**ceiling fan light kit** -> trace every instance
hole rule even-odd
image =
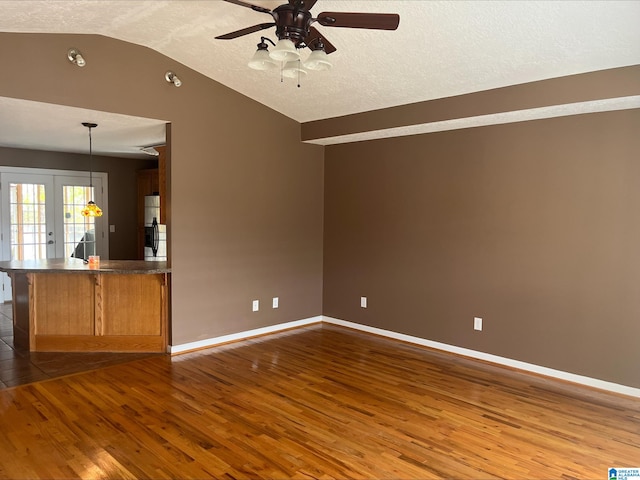
[[[320,71],[331,69],[332,65],[324,49],[322,42],[318,42],[318,45],[304,62],[300,63],[300,54],[293,42],[287,39],[281,40],[276,44],[266,37],[261,37],[261,42],[257,45],[257,49],[255,53],[248,63],[249,67],[255,70],[269,70],[275,68],[280,63],[282,67],[282,76],[289,78],[299,78],[298,72],[306,76],[307,70]],[[275,48],[270,53],[266,41],[269,41]]]
[[[249,67],[255,70],[268,70],[276,67],[277,63],[271,58],[267,50],[257,50],[253,56],[248,63]]]
[[[295,45],[292,40],[284,38],[278,41],[273,50],[269,52],[269,56],[273,59],[277,61],[282,61],[287,62],[296,60],[300,57],[300,53],[297,50]]]
[[[385,30],[396,30],[399,24],[399,14],[324,12],[314,18],[310,11],[318,0],[291,0],[273,10],[241,0],[224,0],[230,3],[252,9],[257,12],[269,14],[273,19],[274,23],[263,23],[215,37],[216,39],[229,40],[276,26],[277,44],[263,36],[257,50],[248,65],[251,69],[266,70],[276,67],[276,62],[280,62],[282,77],[299,78],[307,73],[305,69],[316,71],[327,71],[333,66],[327,55],[337,50],[312,24],[316,22],[325,27],[359,28]],[[312,51],[307,59],[300,62],[300,49],[308,48]],[[269,41],[274,47],[270,53],[265,40]]]
[[[282,70],[282,76],[289,78],[298,78],[298,79],[302,76],[306,75],[307,73],[302,67],[300,60],[293,60],[285,63]]]
[[[268,70],[276,67],[277,65],[276,61],[271,58],[266,41],[270,42],[275,48],[275,43],[269,39],[265,37],[261,37],[261,42],[257,45],[257,49],[255,53],[251,59],[248,63],[249,67],[255,70]]]
[[[313,50],[309,56],[303,64],[306,69],[314,71],[325,71],[331,69],[333,65],[328,58],[328,56],[324,49],[316,49],[318,50]]]

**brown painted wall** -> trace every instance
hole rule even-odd
[[[152,50],[125,42],[94,35],[47,35],[0,33],[0,65],[10,66],[12,74],[0,82],[0,95],[165,120],[171,123],[171,141],[168,202],[172,275],[172,338],[175,345],[309,317],[322,314],[323,147],[301,144],[299,124]],[[70,46],[80,49],[88,64],[82,69],[72,66],[65,57]],[[163,78],[167,70],[174,70],[184,83],[179,89],[169,85]],[[261,299],[261,311],[251,312],[252,299]],[[280,309],[270,308],[272,296],[280,296]],[[30,59],[24,62],[16,62],[16,58]]]
[[[640,243],[640,109],[502,125],[327,147],[325,158],[325,214],[324,315],[640,388],[640,320],[640,257],[638,250]],[[473,331],[473,316],[484,317],[484,331]],[[368,309],[360,309],[360,296],[368,296]]]
[[[109,255],[110,259],[128,260],[137,258],[137,220],[136,171],[142,169],[157,168],[157,161],[139,159],[108,157],[93,155],[94,171],[107,172],[109,181],[109,223],[116,226],[116,232],[109,234]],[[86,155],[56,152],[9,148],[0,148],[0,165],[5,166],[67,170],[76,171],[87,171],[88,159]]]
[[[640,331],[639,261],[636,249],[640,242],[637,132],[640,126],[639,110],[562,118],[328,147],[302,144],[299,124],[149,49],[94,35],[40,35],[0,33],[0,62],[12,71],[0,83],[0,95],[159,119],[170,122],[168,221],[171,236],[173,345],[324,314],[416,336],[637,387]],[[79,48],[89,63],[82,70],[68,63],[65,54],[70,45]],[[164,82],[164,71],[175,70],[184,82],[179,90]],[[483,333],[472,331],[473,315],[485,317]],[[280,309],[269,309],[271,296],[280,296]],[[251,300],[261,299],[261,312],[251,313]],[[369,309],[359,309],[359,296],[369,297]]]

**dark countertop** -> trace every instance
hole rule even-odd
[[[117,260],[101,260],[98,267],[87,264],[81,259],[70,258],[68,259],[54,259],[38,260],[16,261],[0,261],[0,271],[5,272],[34,273],[84,273],[117,274],[156,274],[171,273],[166,261]]]

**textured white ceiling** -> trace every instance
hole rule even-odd
[[[166,121],[151,119],[85,109],[10,98],[0,97],[0,146],[78,153],[87,153],[89,145],[88,128],[81,125],[84,121],[98,124],[92,134],[93,153],[124,157],[143,158],[147,156],[141,149],[145,147],[164,145],[166,137]]]
[[[640,64],[640,1],[441,1],[407,0],[318,0],[311,13],[335,11],[399,13],[400,25],[397,31],[380,31],[316,26],[338,50],[329,56],[335,65],[331,71],[310,74],[303,78],[301,89],[289,78],[281,84],[279,71],[254,71],[245,66],[262,34],[275,39],[272,28],[233,40],[215,40],[215,36],[259,23],[270,22],[271,16],[219,0],[159,0],[145,1],[123,0],[1,0],[0,5],[0,31],[14,32],[97,33],[150,47],[300,122],[309,121],[567,75],[630,65]],[[255,4],[271,8],[278,6],[283,0],[254,0]]]

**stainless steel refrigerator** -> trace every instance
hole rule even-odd
[[[144,260],[151,261],[167,261],[166,229],[166,225],[159,224],[160,218],[160,195],[150,195],[144,197],[145,226],[144,231]]]

